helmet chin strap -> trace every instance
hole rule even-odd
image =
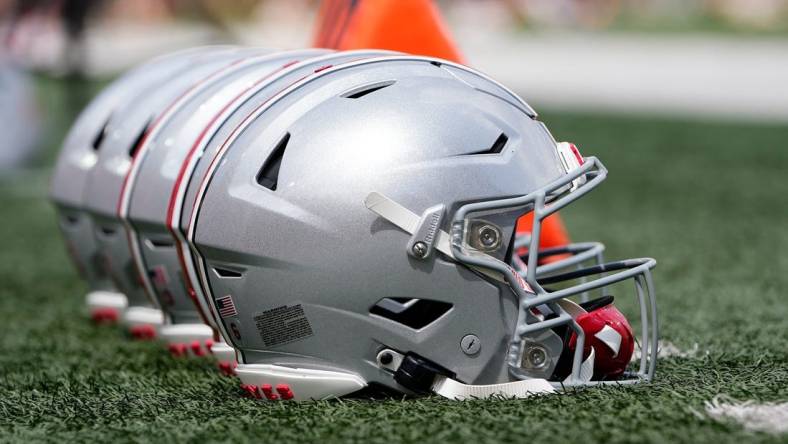
[[[512,382],[486,385],[474,385],[464,384],[448,377],[439,374],[435,378],[432,388],[433,393],[454,400],[479,399],[487,399],[492,397],[527,398],[535,395],[556,393],[556,388],[547,380],[540,378],[526,379]],[[594,366],[595,352],[592,347],[590,354],[582,364],[580,372],[580,381],[585,382],[590,381],[594,373]],[[571,375],[569,375],[564,382],[569,382]]]
[[[404,355],[394,350],[384,348],[377,356],[377,362],[380,367],[394,373],[394,379],[401,385],[417,393],[433,393],[446,398],[459,401],[471,399],[488,399],[497,397],[510,398],[526,398],[536,395],[550,394],[557,393],[557,388],[560,384],[550,382],[542,378],[534,378],[504,383],[480,385],[466,384],[458,381],[452,372],[411,353]],[[583,363],[581,370],[581,380],[590,381],[593,374],[594,352],[592,348],[590,355]]]
[[[535,395],[556,393],[555,387],[545,379],[537,378],[504,383],[485,385],[467,385],[442,375],[437,375],[432,387],[434,393],[447,398],[460,401],[468,399],[487,399],[492,397],[527,398]],[[581,381],[586,382],[591,381],[594,371],[594,363],[595,353],[592,347],[589,357],[583,363],[581,367]],[[569,381],[570,375],[565,382]]]
[[[543,379],[531,379],[505,383],[486,385],[470,385],[464,384],[444,376],[437,376],[432,388],[434,393],[443,397],[459,401],[470,399],[486,399],[497,396],[504,397],[525,398],[541,394],[551,394],[556,392],[555,388],[547,381]]]

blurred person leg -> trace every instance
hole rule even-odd
[[[66,44],[64,52],[64,65],[68,76],[82,77],[85,73],[86,54],[85,41],[85,32],[89,16],[99,10],[103,1],[101,0],[62,0],[61,11],[61,18],[66,39]]]

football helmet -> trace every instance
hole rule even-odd
[[[86,301],[91,317],[97,322],[113,322],[118,320],[127,304],[126,296],[117,289],[101,264],[92,223],[84,211],[85,188],[89,174],[96,165],[98,154],[107,135],[107,122],[114,111],[134,98],[143,91],[153,85],[159,85],[174,73],[188,66],[191,58],[205,49],[195,48],[159,57],[125,74],[102,91],[79,115],[66,137],[59,154],[50,183],[50,196],[58,214],[58,224],[63,235],[67,250],[80,275],[86,280],[89,288]]]
[[[573,386],[644,381],[653,378],[656,363],[657,315],[651,273],[656,261],[646,257],[567,270],[567,262],[548,263],[545,256],[576,252],[568,261],[599,255],[600,249],[572,247],[543,252],[538,249],[542,220],[596,188],[608,172],[595,157],[582,157],[574,145],[556,142],[527,103],[501,85],[470,68],[434,58],[395,55],[338,64],[310,73],[265,101],[233,131],[211,159],[194,196],[186,232],[204,290],[228,339],[238,350],[238,374],[245,388],[258,398],[299,400],[343,396],[373,385],[411,394],[434,393],[454,399],[500,395],[522,397]],[[584,302],[582,297],[624,282],[634,283],[633,297],[639,317],[641,357],[634,369],[627,368],[635,340],[634,331],[606,293]],[[515,225],[519,216],[533,214],[531,237],[515,248]]]
[[[118,290],[126,295],[128,306],[121,317],[133,336],[139,338],[151,338],[155,336],[157,327],[162,324],[163,316],[151,289],[149,277],[136,267],[132,260],[127,230],[118,217],[118,201],[123,184],[134,157],[149,128],[176,97],[186,93],[202,80],[224,66],[259,50],[224,46],[203,48],[181,59],[177,69],[169,70],[166,75],[134,92],[133,99],[124,102],[114,110],[106,125],[95,165],[87,176],[83,195],[84,209],[91,219],[101,265]]]
[[[183,171],[184,162],[192,156],[198,158],[202,153],[201,141],[209,140],[213,132],[227,117],[243,99],[259,88],[277,71],[300,60],[323,54],[326,50],[303,50],[269,54],[264,53],[254,54],[220,68],[174,100],[149,128],[147,135],[141,143],[129,169],[119,197],[118,215],[125,223],[131,239],[131,254],[138,268],[145,271],[151,282],[153,291],[165,317],[165,324],[159,331],[174,355],[193,354],[202,356],[214,349],[220,354],[224,348],[210,326],[215,326],[210,310],[201,310],[202,305],[197,298],[198,287],[189,281],[189,276],[181,271],[181,259],[175,246],[175,241],[166,224],[166,218],[170,210],[170,198],[175,184],[188,179]]]
[[[205,173],[218,150],[224,147],[223,143],[246,118],[276,94],[309,74],[325,69],[334,64],[392,53],[385,51],[362,50],[336,53],[319,50],[288,52],[270,56],[271,60],[279,60],[277,69],[264,76],[234,97],[199,131],[185,137],[191,138],[187,145],[190,151],[182,153],[183,157],[172,163],[179,165],[180,171],[168,173],[163,166],[156,174],[166,177],[156,177],[157,181],[167,182],[169,200],[165,201],[162,207],[148,211],[147,223],[134,224],[141,236],[172,236],[167,242],[175,242],[176,251],[169,253],[167,262],[178,261],[190,288],[186,290],[192,293],[213,325],[221,330],[223,325],[216,321],[218,315],[213,304],[205,297],[201,281],[185,236],[185,230],[190,220],[194,199]],[[219,343],[213,346],[213,354],[218,357],[220,368],[227,373],[232,373],[235,365],[235,351]],[[130,217],[133,221],[135,217],[134,195],[145,196],[144,192],[138,191],[139,183],[132,193]],[[150,223],[153,217],[166,217],[166,225],[157,225]],[[225,336],[233,332],[222,331],[220,336]],[[171,165],[166,159],[161,165]],[[140,184],[150,182],[141,179]]]

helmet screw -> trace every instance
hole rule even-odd
[[[461,340],[461,348],[463,352],[467,355],[473,355],[477,354],[480,350],[481,346],[481,341],[476,335],[472,334],[466,334]]]
[[[541,347],[535,347],[530,347],[527,353],[527,359],[530,365],[534,368],[540,368],[545,366],[547,362],[547,355],[545,350]]]
[[[389,353],[384,353],[380,355],[379,360],[381,364],[386,365],[390,365],[393,360],[393,356]]]
[[[420,258],[422,258],[426,257],[428,249],[427,250],[427,245],[423,242],[419,241],[419,242],[414,243],[412,247],[412,251],[414,255]]]
[[[500,235],[498,231],[495,227],[490,225],[484,225],[479,228],[477,232],[480,243],[486,248],[492,248],[498,245]]]

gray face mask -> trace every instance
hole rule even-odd
[[[508,363],[511,374],[519,378],[548,377],[554,372],[561,351],[550,330],[563,325],[569,326],[577,337],[570,376],[560,383],[568,386],[602,382],[590,380],[593,370],[584,372],[583,347],[586,334],[576,320],[582,308],[566,298],[577,296],[587,297],[589,291],[601,289],[604,297],[609,286],[627,280],[633,280],[640,309],[642,330],[640,340],[642,351],[639,369],[623,380],[609,381],[616,383],[651,380],[656,366],[657,314],[651,272],[657,261],[648,258],[611,262],[577,270],[565,271],[593,257],[601,259],[600,247],[572,245],[546,252],[548,256],[563,253],[574,253],[569,258],[540,267],[539,235],[542,221],[590,191],[605,179],[607,171],[598,159],[590,157],[567,172],[566,176],[525,196],[488,202],[470,204],[459,209],[452,220],[451,249],[456,260],[469,266],[497,272],[519,298],[519,312],[517,326],[510,345]],[[474,238],[467,234],[474,228],[474,213],[498,210],[505,211],[518,207],[532,209],[534,220],[525,257],[515,256],[511,265],[491,255],[485,254],[473,245]],[[554,365],[528,365],[529,350],[541,350],[548,362],[552,361]],[[549,291],[544,288],[548,284],[564,286],[559,290]],[[593,280],[570,284],[600,274],[605,275]],[[516,246],[524,246],[524,240]],[[545,313],[553,315],[548,318]]]

